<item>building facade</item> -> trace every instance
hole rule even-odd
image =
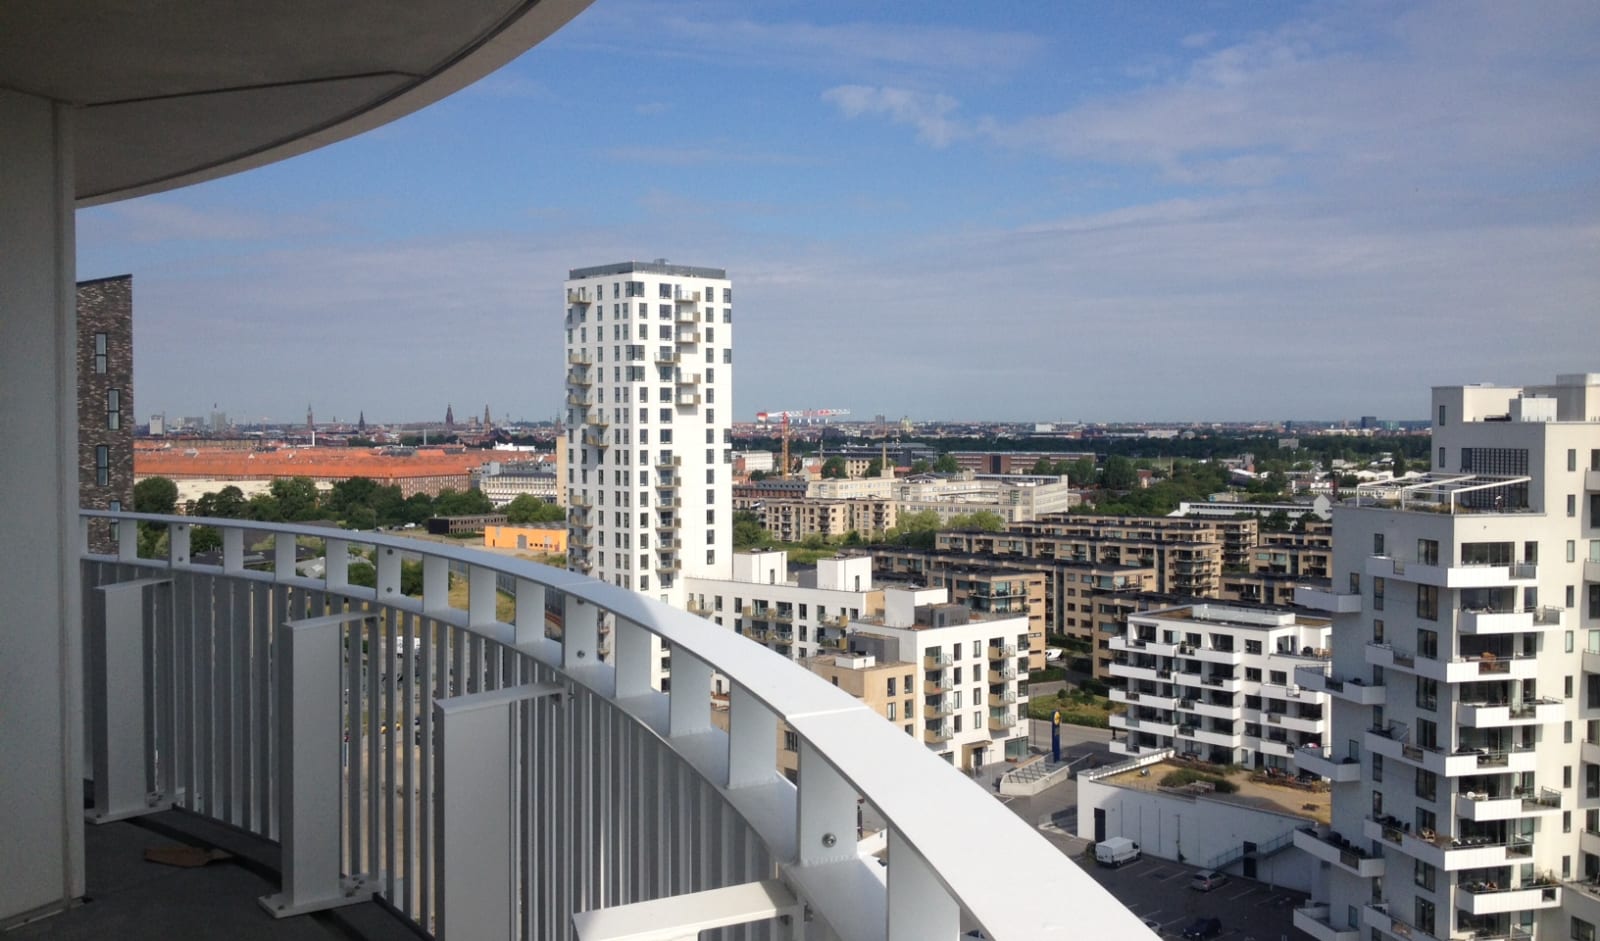
[[[1329,691],[1333,701],[1331,741],[1299,754],[1299,767],[1329,777],[1334,788],[1332,825],[1303,839],[1326,863],[1314,907],[1295,921],[1318,939],[1593,938],[1600,921],[1600,900],[1593,888],[1600,866],[1600,671],[1600,617],[1600,374],[1561,375],[1553,385],[1521,387],[1459,386],[1432,390],[1433,459],[1427,473],[1359,487],[1356,498],[1334,509],[1333,587],[1304,598],[1336,613],[1332,668],[1299,670],[1300,684]]]
[[[132,275],[123,275],[77,283],[78,468],[80,507],[87,509],[133,508],[134,462],[133,434],[134,428],[133,395]],[[112,527],[99,520],[90,524],[90,544],[93,552],[115,551]]]
[[[565,286],[565,345],[568,365],[565,413],[569,514],[568,568],[682,607],[685,577],[726,577],[731,565],[732,287],[725,270],[656,263],[629,262],[570,270]]]
[[[863,557],[819,559],[814,570],[791,576],[785,551],[738,553],[732,559],[730,578],[687,577],[685,581],[686,608],[797,661],[850,649],[847,640],[851,624],[882,611],[883,593],[874,586],[871,559]]]
[[[1113,640],[1112,699],[1126,704],[1126,712],[1111,716],[1112,752],[1132,755],[1164,749],[1220,763],[1287,771],[1298,748],[1327,740],[1327,694],[1302,688],[1293,680],[1297,666],[1322,666],[1329,658],[1330,619],[1285,612],[1223,604],[1195,604],[1130,615],[1125,635]]]

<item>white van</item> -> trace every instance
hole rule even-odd
[[[1139,844],[1126,838],[1120,837],[1113,837],[1096,844],[1095,853],[1097,862],[1101,865],[1115,867],[1127,862],[1139,859],[1141,855]]]

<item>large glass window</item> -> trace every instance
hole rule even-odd
[[[1417,592],[1416,615],[1420,618],[1434,621],[1438,620],[1438,587],[1429,585],[1417,585]]]

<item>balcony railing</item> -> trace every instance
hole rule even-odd
[[[949,938],[974,925],[996,940],[1146,936],[1131,915],[1009,809],[976,791],[945,761],[859,701],[785,659],[691,614],[574,573],[452,545],[291,524],[89,513],[117,520],[121,556],[83,556],[91,686],[86,705],[97,741],[94,814],[130,815],[171,804],[284,845],[284,888],[270,903],[281,915],[375,894],[422,931],[447,938],[463,917],[496,936],[573,937],[572,916],[603,907],[650,904],[660,894],[696,892],[768,879],[843,941],[896,936],[897,918]],[[857,798],[870,802],[890,833],[889,877],[854,841]],[[772,732],[782,724],[798,738],[799,786],[779,774]],[[137,558],[139,521],[168,528],[167,558]],[[296,569],[298,540],[321,540],[331,564],[313,578]],[[189,550],[195,525],[213,527],[222,547],[216,565],[199,564]],[[653,638],[673,651],[671,692],[652,688]],[[710,812],[693,827],[652,811],[663,785],[673,804]],[[712,674],[729,679],[728,732],[712,724]],[[421,594],[402,592],[401,556],[423,561]],[[1069,925],[1054,901],[1063,890],[1082,901]],[[466,582],[465,608],[451,606],[451,578]],[[924,729],[923,741],[942,741],[950,730],[940,722]],[[357,579],[351,547],[371,553]],[[247,567],[248,552],[260,551],[271,570]],[[610,824],[620,807],[632,814],[628,827]],[[736,858],[721,855],[727,845],[749,847]]]

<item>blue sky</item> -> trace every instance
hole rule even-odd
[[[321,418],[415,419],[481,413],[535,420],[560,409],[562,281],[569,267],[651,257],[727,268],[735,285],[735,412],[841,406],[860,416],[1058,420],[1222,419],[1423,415],[1429,384],[1545,382],[1558,372],[1600,370],[1600,6],[1593,3],[1283,4],[598,3],[509,67],[441,103],[364,136],[265,168],[182,190],[79,212],[79,276],[135,273],[137,413],[203,414],[214,402],[236,419],[295,419],[310,401]]]

